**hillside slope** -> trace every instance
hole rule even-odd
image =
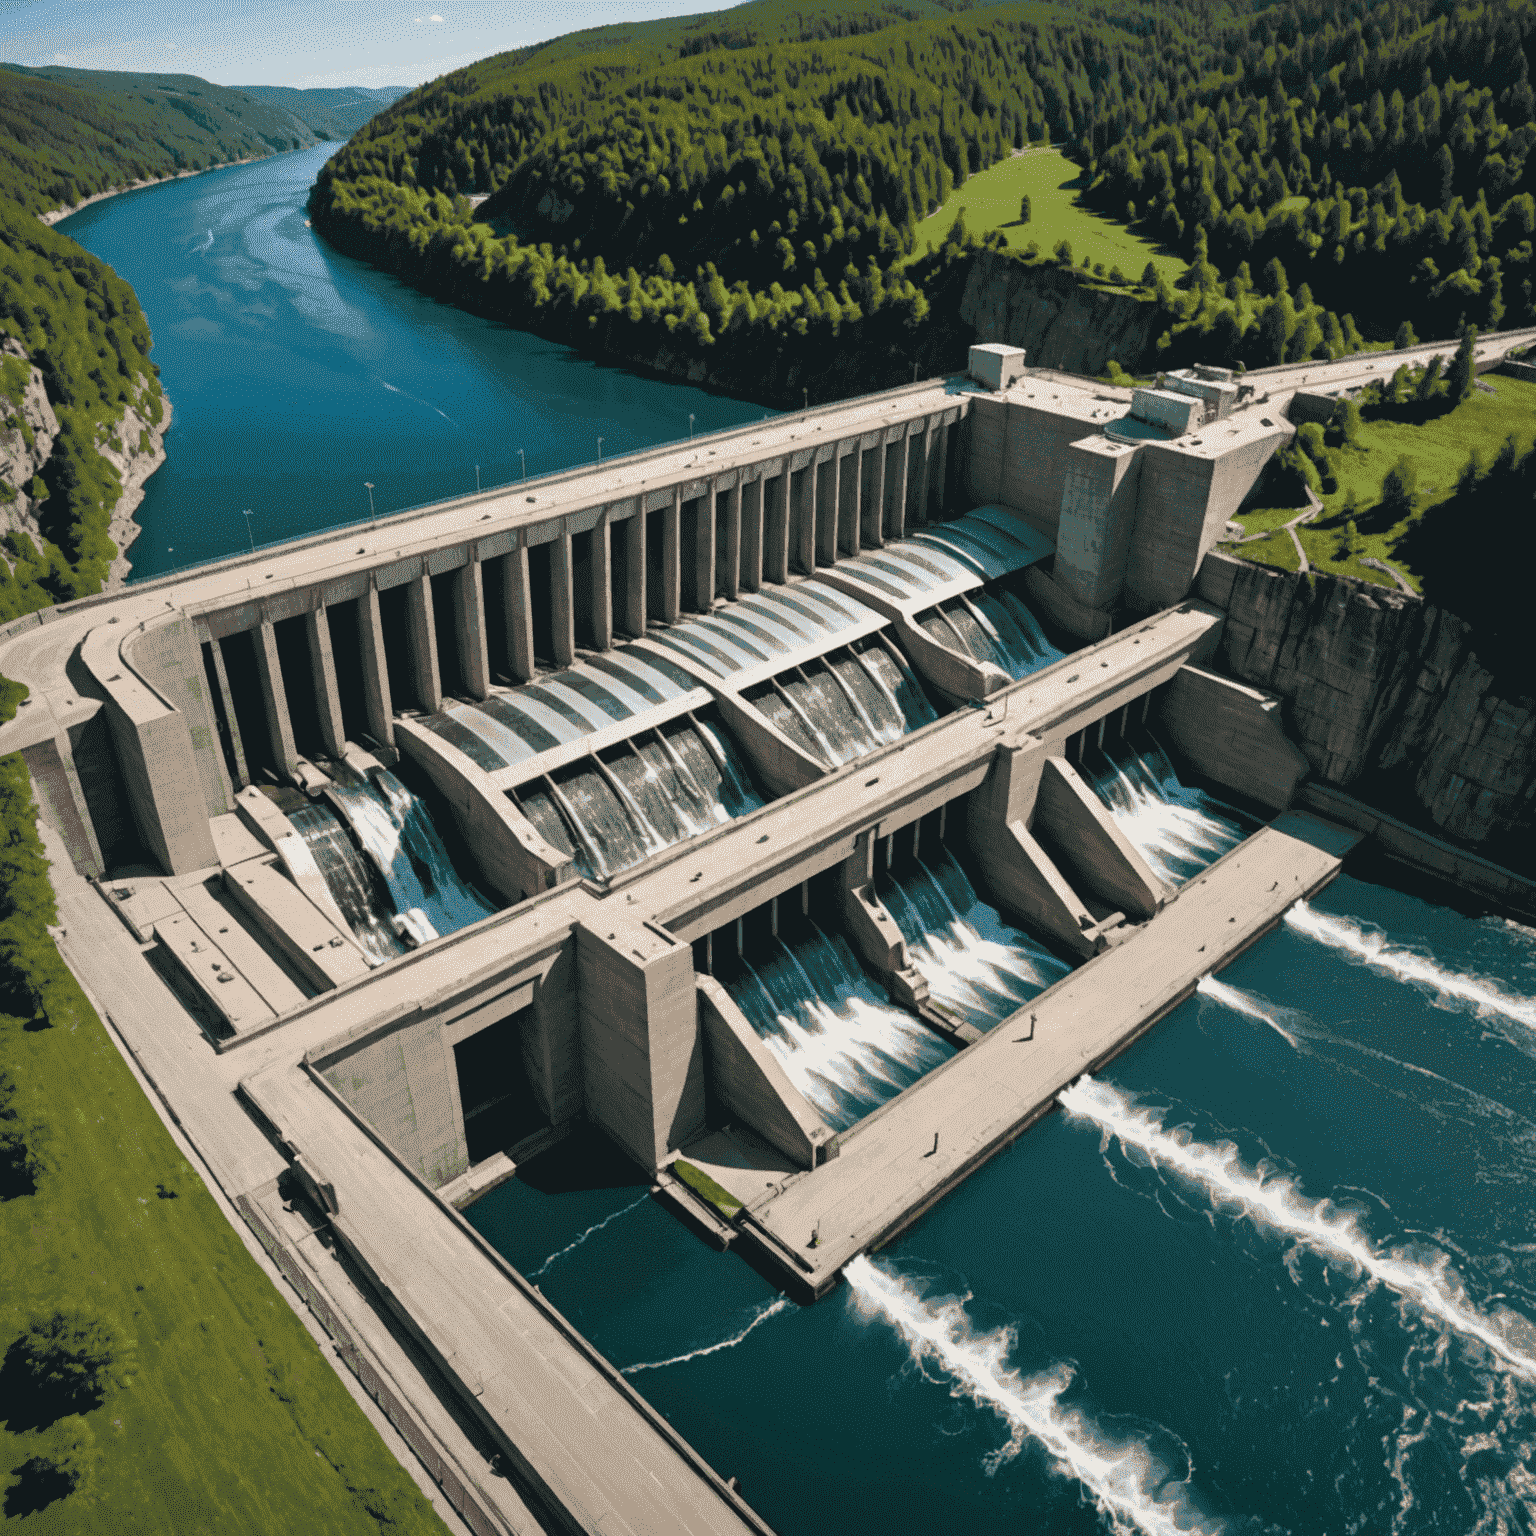
[[[302,89],[278,86],[250,85],[236,88],[244,94],[287,112],[306,125],[322,139],[346,140],[380,111],[407,93],[412,88],[404,86],[381,87],[313,88]]]
[[[333,241],[448,299],[612,356],[661,358],[699,378],[750,374],[754,354],[793,359],[773,374],[790,385],[827,355],[878,342],[852,376],[885,384],[894,322],[907,360],[937,351],[918,338],[925,326],[959,325],[928,284],[946,265],[912,263],[915,225],[975,172],[1033,142],[1062,144],[1084,170],[1085,195],[1095,206],[1182,251],[1191,265],[1175,290],[1157,275],[1077,270],[1078,283],[1118,290],[1153,308],[1143,356],[1118,359],[1133,370],[1202,359],[1249,365],[1346,353],[1410,320],[1426,334],[1527,318],[1530,202],[1526,187],[1529,1],[1377,0],[1346,22],[1318,0],[1293,0],[1258,11],[1206,8],[1174,12],[1127,0],[1092,9],[1020,3],[965,9],[939,19],[889,7],[843,12],[758,0],[729,12],[587,33],[483,61],[412,92],[368,123],[323,170],[310,201],[316,224]],[[1454,169],[1436,182],[1437,206],[1409,203],[1425,173],[1388,166],[1421,123],[1426,154],[1451,141]],[[1419,91],[1400,144],[1391,132],[1402,101],[1381,95],[1408,71]],[[1024,247],[1024,263],[1077,269],[1072,250]],[[975,248],[958,228],[945,247]]]
[[[0,193],[35,213],[71,205],[114,187],[319,143],[319,134],[285,108],[191,76],[97,72],[51,67],[39,70],[0,64]]]

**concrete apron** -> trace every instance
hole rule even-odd
[[[761,1175],[733,1191],[731,1168],[710,1166],[706,1171],[747,1205],[738,1221],[795,1295],[812,1300],[834,1287],[846,1262],[894,1237],[989,1157],[1001,1150],[1051,1108],[1057,1093],[1085,1072],[1095,1072],[1193,991],[1201,977],[1219,969],[1278,922],[1287,908],[1330,882],[1362,835],[1304,813],[1286,812],[1182,888],[1168,905],[1119,946],[1094,958],[846,1134],[836,1157],[811,1171],[790,1175],[764,1196]]]

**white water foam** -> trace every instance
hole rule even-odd
[[[1139,1531],[1149,1536],[1187,1536],[1191,1533],[1216,1533],[1225,1528],[1190,1505],[1187,1484],[1169,1480],[1147,1443],[1139,1437],[1117,1442],[1099,1430],[1083,1412],[1059,1402],[1073,1375],[1066,1364],[1027,1378],[1007,1362],[1017,1340],[1011,1328],[976,1334],[960,1299],[930,1302],[904,1281],[860,1255],[844,1267],[844,1276],[866,1313],[880,1316],[898,1331],[919,1364],[935,1363],[954,1382],[954,1392],[1000,1415],[1011,1431],[1008,1444],[988,1458],[987,1471],[992,1471],[1017,1454],[1027,1436],[1045,1448],[1056,1470],[1080,1483],[1117,1536]]]
[[[1266,1024],[1298,1051],[1304,1049],[1295,1035],[1278,1020],[1285,1012],[1255,995],[1221,981],[1213,975],[1206,975],[1200,979],[1196,989],[1199,994],[1233,1011]]]
[[[650,1198],[649,1190],[637,1200],[590,1226],[564,1247],[548,1256],[539,1267],[525,1278],[536,1279],[543,1274],[558,1260],[583,1244],[592,1236],[620,1217],[637,1209]]]
[[[1443,969],[1434,960],[1389,943],[1383,934],[1367,931],[1349,919],[1316,911],[1303,900],[1296,903],[1285,913],[1285,922],[1291,929],[1353,957],[1404,982],[1424,985],[1443,995],[1504,1015],[1536,1030],[1536,999],[1510,996],[1482,979]]]
[[[1085,1075],[1058,1096],[1068,1114],[1090,1121],[1126,1148],[1133,1146],[1161,1166],[1176,1172],[1203,1190],[1215,1205],[1238,1204],[1250,1220],[1291,1236],[1326,1259],[1344,1263],[1376,1280],[1455,1332],[1484,1345],[1504,1365],[1529,1381],[1536,1382],[1536,1358],[1513,1343],[1486,1317],[1469,1304],[1445,1257],[1433,1267],[1399,1255],[1379,1253],[1352,1216],[1334,1209],[1328,1200],[1311,1201],[1301,1195],[1294,1179],[1269,1177],[1244,1165],[1234,1144],[1204,1145],[1179,1132],[1169,1132],[1155,1112],[1135,1106],[1124,1094]]]
[[[631,1375],[642,1371],[658,1369],[689,1362],[736,1346],[762,1324],[790,1308],[792,1304],[788,1299],[780,1297],[760,1308],[746,1326],[738,1333],[722,1341],[668,1359],[634,1364],[622,1368],[622,1374]]]

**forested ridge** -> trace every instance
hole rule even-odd
[[[286,110],[189,76],[132,75],[0,66],[0,340],[11,337],[25,355],[0,359],[0,430],[14,450],[6,460],[35,459],[35,430],[25,417],[24,398],[35,367],[60,428],[38,472],[17,484],[0,477],[0,512],[23,508],[40,537],[14,526],[0,545],[0,621],[101,589],[117,551],[108,534],[113,510],[122,492],[121,475],[100,449],[120,450],[125,412],[154,427],[164,418],[160,387],[150,355],[151,333],[131,287],[75,242],[43,224],[36,215],[114,187],[318,142],[314,133]]]
[[[1155,274],[1078,273],[1078,279],[1158,307],[1156,356],[1119,360],[1132,368],[1203,359],[1250,365],[1342,353],[1411,325],[1424,336],[1527,319],[1531,222],[1529,0],[1470,6],[1439,0],[1189,7],[999,5],[936,16],[922,6],[835,13],[763,0],[725,13],[583,35],[481,62],[411,93],[362,129],[324,170],[311,198],[315,222],[337,243],[463,305],[635,358],[662,349],[720,370],[723,358],[774,360],[781,382],[814,365],[831,342],[868,352],[870,384],[902,378],[940,329],[953,352],[959,263],[977,238],[958,227],[931,258],[913,250],[915,224],[973,173],[1035,142],[1062,144],[1082,166],[1084,199],[1179,249],[1193,263],[1181,291],[1157,283]],[[1015,259],[1068,266],[1070,250],[1035,251]]]

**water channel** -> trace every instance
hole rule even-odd
[[[472,491],[479,480],[486,487],[594,461],[600,448],[604,458],[685,437],[715,430],[762,418],[765,408],[588,362],[567,348],[453,309],[329,248],[305,223],[305,200],[319,170],[337,145],[325,145],[132,192],[90,206],[58,225],[132,284],[153,330],[155,359],[174,410],[165,463],[150,480],[136,518],[144,531],[131,550],[134,580],[369,516],[369,481],[379,515]]]
[[[792,1307],[740,1258],[714,1254],[647,1197],[648,1179],[595,1136],[573,1138],[472,1207],[469,1216],[782,1532],[1358,1532],[1529,1532],[1536,1515],[1536,932],[1347,874],[1252,948],[1038,1126],[810,1309]],[[143,507],[137,576],[239,548],[247,506],[257,539],[275,539],[357,517],[372,479],[381,511],[472,488],[476,460],[486,482],[555,467],[668,438],[751,419],[759,409],[590,365],[562,349],[444,308],[327,250],[303,225],[302,202],[321,149],[96,204],[63,226],[132,281],[148,314],[178,420]],[[954,1007],[977,1019],[1054,981],[1056,971],[946,866],[926,866],[890,898],[933,939],[918,959]],[[1089,765],[1105,800],[1175,883],[1222,852],[1224,813],[1181,786],[1160,754],[1147,751]],[[858,978],[793,1023],[807,1036],[849,1026]],[[864,1072],[921,1074],[897,1043]],[[767,993],[817,969],[786,950]]]

